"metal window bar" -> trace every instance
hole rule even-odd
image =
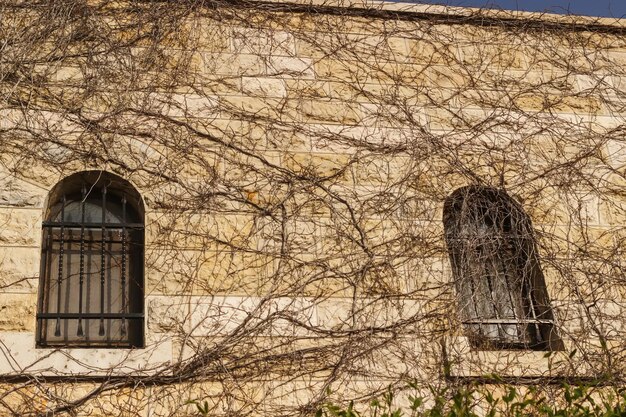
[[[66,197],[67,196],[63,195],[62,200],[61,212],[60,233],[60,245],[58,261],[57,293],[57,313],[60,313],[61,303],[61,285],[63,273],[64,230],[64,221],[65,213]],[[61,336],[60,323],[60,319],[57,319],[55,326],[55,336]]]
[[[68,222],[68,203],[73,202],[64,194],[60,199],[60,217],[55,221],[44,221],[43,228],[47,230],[48,250],[47,255],[52,259],[54,248],[58,243],[58,265],[56,281],[56,312],[50,312],[47,301],[43,303],[42,312],[36,315],[40,327],[45,334],[48,320],[54,320],[54,339],[49,339],[44,335],[38,343],[42,346],[56,345],[65,343],[89,346],[97,344],[114,346],[133,345],[133,341],[128,338],[127,321],[144,320],[144,313],[128,312],[129,283],[127,266],[129,251],[129,238],[132,245],[133,239],[128,236],[129,230],[143,230],[143,223],[127,223],[127,200],[124,194],[121,199],[122,218],[120,222],[113,223],[114,219],[107,222],[107,187],[101,188],[101,222],[95,223],[86,221],[86,201],[90,198],[84,185],[81,190],[80,213],[80,222]],[[89,312],[89,286],[85,294],[85,287],[91,274],[86,271],[86,257],[94,253],[92,246],[96,241],[86,237],[88,230],[91,236],[94,230],[100,230],[100,266],[99,283],[100,301],[99,312]],[[78,313],[67,312],[67,308],[72,304],[70,297],[72,257],[77,255],[79,264]],[[111,256],[120,256],[119,277],[120,293],[114,292],[116,287],[110,287],[106,295],[107,273],[106,265]],[[105,321],[111,325],[111,320],[118,320],[119,328],[118,339],[112,340],[105,330]],[[67,336],[60,340],[63,335],[62,326],[68,331],[68,320],[77,320],[76,340]],[[121,295],[119,312],[107,311],[105,297],[111,298]],[[90,338],[88,331],[90,319],[99,320],[98,339]],[[80,238],[76,239],[72,230],[80,229]],[[121,239],[116,239],[112,233],[117,230]],[[46,273],[47,282],[52,277]],[[78,252],[72,244],[79,246]],[[111,249],[111,254],[107,253],[107,248]],[[64,264],[69,265],[66,272]],[[112,255],[116,249],[118,255]],[[109,304],[108,311],[113,307]]]
[[[467,285],[471,295],[468,306],[477,318],[464,320],[463,324],[478,326],[475,330],[480,336],[488,339],[493,338],[483,326],[494,326],[500,340],[509,339],[509,343],[518,343],[532,345],[537,345],[545,342],[540,325],[553,325],[553,321],[537,319],[536,301],[532,294],[532,287],[521,276],[519,289],[511,281],[512,277],[521,273],[513,264],[509,264],[499,256],[482,255],[473,253],[484,246],[476,243],[487,237],[492,243],[496,242],[497,249],[493,252],[501,255],[501,248],[508,241],[515,239],[511,244],[525,246],[523,242],[519,242],[517,236],[501,231],[487,236],[478,237],[472,236],[452,238],[448,241],[456,244],[456,250],[464,268],[474,268],[460,275],[469,277]],[[501,317],[500,312],[507,304],[515,318],[508,320]],[[501,295],[494,286],[498,278],[502,278],[505,288],[498,288],[505,293]],[[518,325],[515,341],[511,340],[511,329],[505,330],[507,326]],[[479,289],[481,285],[474,279],[485,280],[483,284],[487,286],[487,294],[481,294]],[[479,308],[480,304],[487,309],[493,317],[486,317]],[[506,297],[505,301],[493,297]],[[522,323],[529,326],[521,329]],[[519,236],[521,241],[528,238]],[[497,276],[502,273],[502,277]]]
[[[100,310],[101,314],[104,314],[104,305],[105,273],[105,268],[106,264],[105,255],[105,249],[106,245],[105,241],[106,237],[106,229],[102,226],[101,229],[101,260],[100,283]],[[102,225],[106,223],[106,198],[107,190],[106,186],[103,186],[102,191]],[[104,327],[104,320],[105,319],[101,318],[99,328],[99,336],[104,336],[105,332]]]
[[[121,281],[122,303],[122,313],[126,313],[126,250],[126,226],[125,228],[126,220],[126,198],[125,194],[122,198],[122,222],[123,226],[122,231],[122,252],[121,275]],[[122,336],[126,336],[126,322],[124,318],[122,318],[121,327],[121,332]]]
[[[84,225],[85,221],[85,208],[86,190],[86,186],[83,184],[81,192],[82,197],[81,202],[81,223],[80,246],[80,251],[79,258],[80,256],[79,275],[79,314],[82,314],[83,302],[83,294],[84,272],[84,253],[85,233],[85,229]],[[84,336],[82,325],[82,319],[78,318],[77,336]]]
[[[465,324],[553,324],[554,322],[553,320],[545,319],[472,319],[468,320],[463,320],[462,323]]]

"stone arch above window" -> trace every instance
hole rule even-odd
[[[458,189],[447,198],[444,207],[444,221],[445,237],[460,305],[460,314],[472,346],[483,349],[519,349],[552,350],[561,349],[561,342],[557,335],[545,283],[538,256],[531,222],[521,206],[507,195],[506,191],[480,186],[469,186]]]
[[[144,209],[141,196],[129,182],[113,174],[100,171],[87,171],[71,175],[54,186],[49,195],[43,225],[40,287],[37,320],[37,346],[42,347],[71,347],[75,348],[108,347],[142,347],[144,342]]]

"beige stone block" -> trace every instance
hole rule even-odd
[[[215,297],[207,298],[194,304],[191,309],[191,324],[193,336],[211,336],[226,335],[238,330],[246,321],[251,329],[263,321],[263,308],[262,299],[254,297],[232,297]]]
[[[231,33],[234,52],[239,53],[273,56],[292,56],[295,52],[295,44],[294,35],[288,32],[272,30],[264,30],[235,27],[231,29]]]
[[[0,205],[4,206],[23,207],[32,207],[41,208],[48,192],[46,188],[34,184],[14,177],[6,174],[0,174]]]
[[[591,160],[602,157],[602,150],[600,146],[593,141],[580,141],[577,136],[569,137],[561,136],[559,133],[552,135],[539,135],[530,140],[526,149],[525,148],[532,163],[551,165],[561,163],[565,163],[569,160],[585,157]]]
[[[19,127],[20,126],[25,124],[25,120],[26,118],[23,112],[19,110],[10,108],[3,108],[7,105],[4,104],[0,104],[0,128],[10,131]]]
[[[338,101],[304,100],[298,103],[297,109],[301,118],[305,121],[310,122],[340,123],[350,125],[359,123],[363,117],[360,112],[360,107],[352,104]]]
[[[33,332],[35,327],[35,318],[37,302],[37,294],[2,293],[0,296],[0,331],[18,331]]]
[[[239,331],[246,331],[261,332],[268,335],[283,336],[290,336],[307,333],[306,328],[317,327],[316,303],[312,299],[298,298],[271,298],[226,296],[224,297],[193,297],[191,308],[191,324],[193,336],[223,336]]]
[[[309,79],[314,78],[314,72],[312,60],[306,58],[284,57],[277,56],[279,57],[269,57],[267,64],[267,68],[268,74],[275,76],[279,76],[282,78],[300,78]]]
[[[250,96],[267,97],[274,97],[279,98],[287,96],[287,90],[285,86],[285,81],[281,79],[267,78],[258,78],[242,77],[242,91]]]
[[[152,295],[145,298],[145,303],[147,307],[147,324],[150,331],[156,333],[172,333],[176,334],[188,332],[189,328],[189,304],[188,297],[182,296],[156,296]]]
[[[78,67],[48,67],[48,74],[52,73],[51,79],[55,82],[64,84],[65,85],[70,85],[76,83],[81,83],[85,80],[85,75],[82,68]]]
[[[622,185],[615,185],[616,191],[608,190],[600,196],[603,198],[600,201],[600,215],[601,223],[605,225],[622,226],[626,225],[626,196],[622,192]]]
[[[17,246],[39,246],[41,238],[41,210],[15,209],[0,209],[0,245]]]
[[[344,170],[348,168],[351,159],[350,155],[313,153],[308,152],[306,153],[285,153],[282,158],[283,162],[283,166],[292,171],[297,173],[320,177],[337,177],[344,174]]]
[[[193,17],[184,22],[182,26],[179,30],[179,36],[183,35],[187,36],[183,45],[180,45],[186,49],[215,52],[223,52],[230,48],[232,40],[231,33],[227,25],[221,25],[217,22],[213,20],[209,21]]]
[[[503,377],[546,377],[564,375],[571,375],[571,368],[568,364],[568,352],[555,352],[548,356],[544,351],[514,351],[510,350],[496,351],[470,351],[469,343],[463,337],[459,337],[447,346],[448,356],[451,367],[450,371],[452,376],[461,377],[496,375]],[[573,372],[574,376],[585,376],[585,372]]]
[[[577,225],[552,227],[548,233],[544,232],[539,236],[541,242],[541,247],[549,250],[551,255],[558,256],[567,256],[573,253],[585,253],[606,254],[616,248],[615,233],[609,228],[591,226],[583,228]]]
[[[620,140],[616,139],[608,139],[606,145],[607,149],[606,150],[609,160],[610,165],[616,169],[622,169],[626,164],[626,143]]]
[[[7,292],[36,292],[40,267],[40,248],[0,247],[0,293]]]
[[[194,287],[194,292],[198,294],[264,294],[271,291],[281,284],[280,280],[284,277],[276,275],[279,255],[270,248],[261,250],[258,254],[241,252],[237,253],[224,251],[209,253],[201,264],[197,280]]]
[[[199,53],[202,63],[201,69],[203,73],[211,75],[214,74],[221,74],[233,76],[263,76],[266,72],[265,63],[262,57],[256,55],[246,54],[226,54],[204,53]]]
[[[163,213],[154,213],[146,220],[146,241],[149,246],[156,249],[161,245],[166,246],[170,243],[174,243],[173,248],[208,248],[215,248],[215,244],[244,245],[251,237],[251,232],[254,225],[254,217],[236,214],[196,213],[171,213],[167,216]]]
[[[287,90],[287,94],[291,99],[298,100],[329,98],[330,96],[328,89],[328,82],[305,79],[287,79],[284,80]]]
[[[138,386],[127,388],[117,389],[112,392],[100,395],[80,408],[79,415],[83,415],[97,417],[106,417],[116,415],[123,417],[145,417],[150,415],[149,412],[151,400],[145,387]],[[87,395],[95,388],[89,385],[81,395]]]
[[[449,88],[456,89],[463,88],[468,85],[470,81],[462,68],[443,65],[434,65],[423,68],[408,67],[403,69],[399,74],[401,80],[408,85],[420,85],[429,88]]]
[[[451,270],[447,253],[440,257],[422,257],[400,258],[394,261],[393,267],[398,273],[396,279],[399,280],[400,292],[406,296],[414,299],[427,300],[439,300],[455,294],[454,285],[454,278]]]
[[[429,39],[425,37],[423,38],[408,38],[405,40],[407,49],[407,56],[410,61],[418,64],[427,65],[451,65],[457,60],[456,55],[456,46],[436,39]]]
[[[320,38],[325,35],[323,34],[312,33],[296,37],[295,42],[295,47],[296,55],[300,57],[319,59],[331,55],[335,54],[339,51],[332,48],[332,39],[320,40]],[[329,34],[325,36],[333,36]]]
[[[364,82],[369,79],[368,72],[369,72],[365,64],[361,63],[329,58],[323,58],[314,62],[314,67],[315,73],[318,78],[347,81],[353,81],[361,78]]]
[[[195,404],[189,401],[196,401],[201,405],[207,402],[210,416],[244,415],[268,415],[258,410],[263,410],[264,394],[268,391],[265,387],[266,382],[253,381],[247,382],[229,380],[223,381],[196,381],[185,383],[157,385],[149,387],[149,417],[172,417],[174,409],[176,416],[189,417],[199,415],[198,409]]]
[[[209,117],[219,114],[218,99],[214,96],[203,96],[195,94],[169,94],[153,93],[143,101],[142,99],[141,106],[147,110],[152,110],[170,117]]]
[[[461,62],[464,66],[478,67],[480,68],[495,67],[511,69],[523,69],[527,67],[527,60],[523,51],[520,50],[519,45],[509,44],[462,43],[458,45],[459,51],[459,55]]]
[[[383,328],[388,326],[393,329],[400,321],[415,320],[419,322],[418,318],[422,316],[423,306],[421,302],[415,300],[399,298],[394,300],[381,298],[376,299],[372,298],[349,299],[345,298],[331,298],[318,302],[316,306],[319,325],[322,329],[335,331],[364,328]]]
[[[284,107],[280,99],[270,98],[244,97],[240,96],[234,96],[230,97],[220,97],[220,112],[225,115],[235,118],[244,116],[253,118],[257,117],[262,118],[278,118],[290,115],[281,113]]]
[[[278,255],[274,256],[269,248],[257,254],[224,249],[222,250],[181,250],[166,252],[159,251],[150,254],[146,261],[146,294],[170,294],[174,295],[187,294],[255,294],[264,293],[277,285],[280,278],[274,276],[276,269]]]
[[[595,114],[601,111],[601,104],[596,98],[590,97],[562,96],[544,95],[546,96],[534,95],[520,95],[514,99],[515,105],[521,110],[545,112],[585,113]]]

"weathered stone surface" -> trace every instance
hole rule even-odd
[[[15,246],[38,246],[41,238],[41,210],[0,209],[0,245]]]
[[[34,331],[35,325],[35,316],[37,299],[36,294],[2,293],[0,296],[0,331],[21,331],[30,332]]]
[[[40,256],[40,248],[4,247],[0,246],[0,298],[3,292],[24,292],[33,293],[37,292],[38,280],[40,268],[39,262]]]
[[[286,96],[285,81],[281,79],[267,78],[260,78],[242,77],[242,88],[243,92],[252,96],[267,97],[282,97]]]
[[[15,207],[36,207],[41,208],[47,194],[46,190],[25,181],[17,179],[13,177],[3,175],[0,179],[0,205]]]

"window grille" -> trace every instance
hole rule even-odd
[[[467,333],[473,346],[482,348],[511,349],[534,349],[539,350],[560,349],[560,340],[556,334],[553,317],[537,254],[530,220],[521,207],[502,191],[484,187],[472,186],[459,189],[447,199],[444,209],[444,221],[445,235],[458,294],[462,319]]]
[[[144,235],[143,212],[140,196],[128,182],[111,174],[99,172],[83,172],[69,177],[57,184],[51,193],[47,212],[43,225],[42,257],[40,294],[37,318],[37,343],[39,347],[115,347],[126,348],[143,346],[144,309],[143,296],[143,249]]]

